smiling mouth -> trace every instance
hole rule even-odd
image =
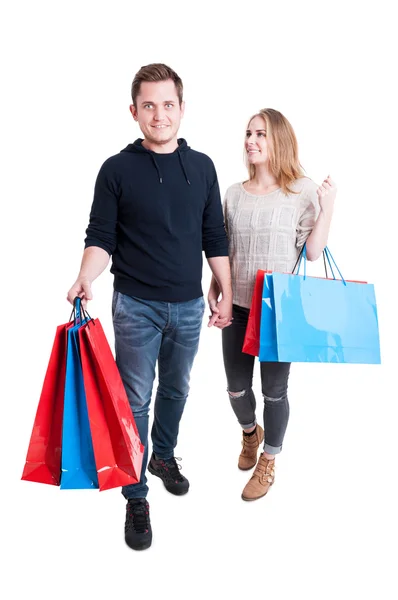
[[[158,129],[162,129],[170,126],[167,125],[155,125],[151,127]]]

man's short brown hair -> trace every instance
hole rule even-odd
[[[131,90],[132,100],[135,107],[136,107],[136,99],[139,94],[142,82],[154,82],[165,81],[170,79],[174,82],[179,100],[179,104],[181,105],[183,98],[183,86],[182,81],[175,71],[166,65],[161,63],[154,63],[141,67],[140,69],[136,74],[133,81]]]

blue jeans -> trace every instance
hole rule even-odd
[[[153,450],[158,458],[169,459],[174,455],[180,422],[189,390],[190,373],[198,347],[205,305],[203,296],[190,301],[173,303],[140,299],[114,291],[112,308],[115,337],[116,362],[128,397],[142,443],[145,447],[141,476],[139,483],[123,487],[122,492],[125,498],[146,497],[148,490],[147,481],[145,473],[148,460],[148,432],[149,410],[155,373],[156,362],[158,361],[158,386],[154,408],[154,420],[151,434]]]

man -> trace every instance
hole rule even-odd
[[[112,272],[114,276],[113,317],[117,363],[145,450],[140,483],[121,488],[127,502],[125,541],[135,550],[149,548],[152,538],[145,472],[148,460],[148,415],[157,360],[159,382],[154,409],[154,421],[151,433],[153,449],[148,468],[151,473],[161,478],[167,490],[179,496],[188,492],[189,482],[181,473],[174,455],[180,421],[188,393],[190,373],[197,350],[205,304],[201,287],[202,267],[202,249],[221,290],[221,297],[209,323],[222,328],[231,324],[232,297],[227,243],[216,171],[211,160],[204,154],[191,150],[184,139],[176,139],[184,109],[182,81],[172,69],[163,64],[152,64],[141,68],[133,80],[131,113],[144,135],[102,165],[97,178],[82,262],[78,278],[67,294],[71,303],[79,295],[85,303],[92,299],[91,284],[104,271],[112,255]]]

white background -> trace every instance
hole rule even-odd
[[[240,4],[211,2],[13,2],[1,15],[2,90],[1,95],[1,242],[2,246],[1,493],[2,597],[7,598],[212,598],[333,599],[397,598],[398,591],[392,571],[397,561],[397,416],[396,365],[397,321],[393,288],[396,277],[397,125],[396,65],[393,61],[395,29],[391,2],[245,2]],[[192,483],[187,497],[169,496],[158,479],[150,478],[150,500],[154,538],[150,551],[132,552],[123,542],[125,503],[119,491],[71,491],[19,481],[56,326],[70,317],[65,295],[78,273],[95,178],[102,162],[141,135],[128,110],[132,77],[143,64],[164,61],[178,72],[185,85],[186,114],[179,133],[192,147],[210,155],[217,167],[221,191],[247,175],[242,160],[242,142],[248,118],[261,107],[279,108],[291,121],[298,137],[301,161],[310,177],[319,182],[330,173],[339,187],[329,245],[346,279],[365,279],[376,285],[383,362],[381,366],[294,364],[290,381],[291,417],[282,455],[277,458],[276,482],[266,499],[244,504],[239,495],[249,476],[236,468],[241,432],[229,405],[221,356],[220,331],[204,328],[176,454],[183,457],[183,471]],[[110,310],[113,277],[107,271],[94,284],[90,313],[100,319],[113,346]],[[210,270],[204,265],[203,285],[207,288]],[[257,372],[255,381],[258,404],[262,405]]]

